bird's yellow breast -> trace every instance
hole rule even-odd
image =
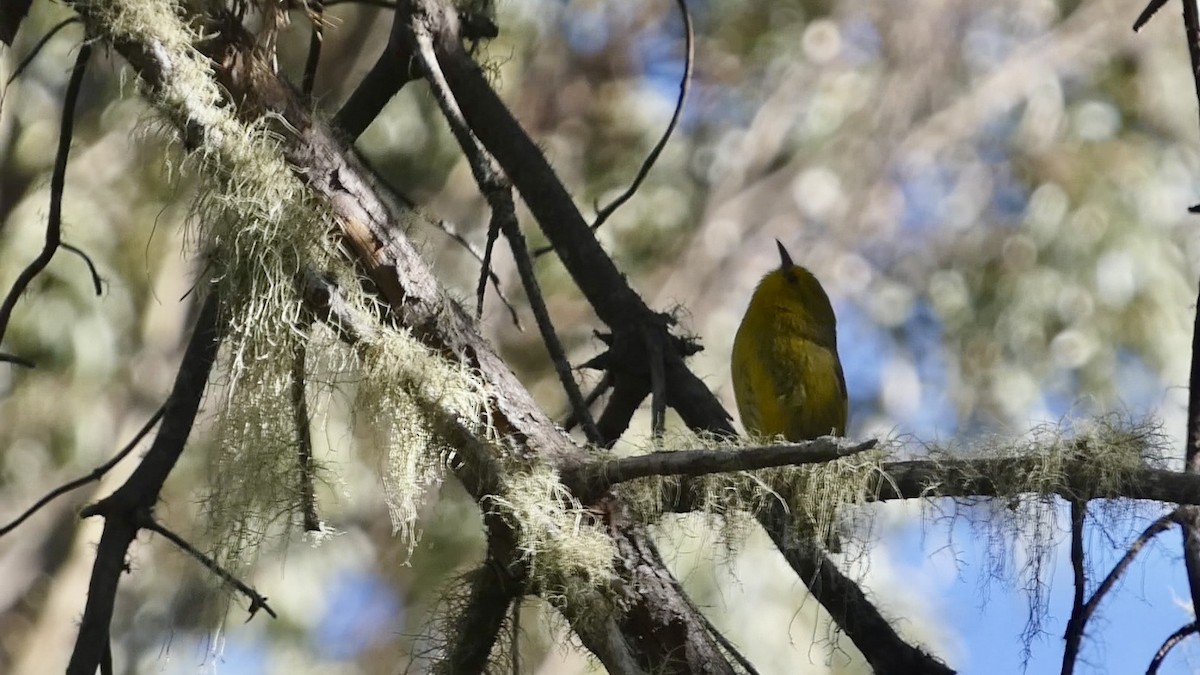
[[[804,268],[792,265],[768,274],[758,286],[735,337],[731,365],[735,397],[743,425],[752,434],[764,436],[781,435],[792,441],[806,440],[827,434],[844,435],[848,416],[847,395],[841,366],[837,353],[834,317],[827,297],[815,278]]]

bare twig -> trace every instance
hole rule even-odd
[[[619,195],[603,207],[597,206],[597,214],[589,227],[594,231],[601,227],[614,212],[635,195],[657,160],[678,125],[690,88],[694,66],[694,31],[690,13],[684,0],[676,0],[684,27],[685,47],[684,71],[681,75],[678,96],[672,116],[665,130],[644,160],[630,185]],[[534,256],[539,257],[553,250],[553,246],[546,246],[535,251]]]
[[[1135,32],[1140,31],[1157,12],[1166,4],[1167,0],[1151,0],[1136,19],[1132,27]]]
[[[296,348],[293,360],[291,392],[292,396],[294,426],[296,427],[298,447],[303,526],[306,532],[321,531],[320,517],[316,512],[312,440],[310,424],[311,424],[306,392],[306,365],[307,349],[305,340],[301,340]]]
[[[523,236],[514,218],[510,221],[502,221],[500,228],[508,240],[514,259],[542,337],[571,406],[573,417],[577,419],[589,441],[593,443],[600,442],[601,437],[588,405],[582,395],[551,319],[534,272],[531,258]]]
[[[0,353],[0,363],[10,363],[31,369],[36,367],[36,364],[28,359],[16,355]]]
[[[600,381],[584,399],[584,407],[590,410],[591,406],[606,392],[612,387],[612,377],[610,373],[605,372]],[[578,423],[578,419],[572,409],[567,415],[560,424],[565,430],[569,431],[575,427]]]
[[[521,596],[513,599],[511,609],[511,645],[510,649],[511,665],[511,671],[513,675],[520,675],[520,653],[519,648],[520,626],[520,619],[522,600]]]
[[[486,286],[489,276],[495,278],[491,265],[494,247],[499,235],[499,221],[493,217],[489,222],[485,247],[481,262],[480,274],[476,292],[476,321],[482,320],[486,291]],[[498,280],[496,282],[498,291],[499,289]]]
[[[598,229],[612,214],[635,194],[657,160],[680,120],[689,90],[694,64],[694,33],[690,13],[684,0],[676,0],[683,21],[685,41],[685,54],[684,71],[681,76],[678,96],[673,114],[666,129],[645,159],[633,181],[625,191],[606,206],[598,209],[597,214],[591,225],[592,230]]]
[[[151,531],[161,535],[190,556],[199,562],[224,582],[228,584],[246,596],[251,601],[248,620],[261,609],[273,618],[278,618],[275,612],[267,603],[267,598],[223,568],[213,559],[197,549],[181,537],[148,516],[141,519],[139,526],[143,529]]]
[[[102,280],[92,259],[82,250],[75,246],[65,242],[61,242],[60,246],[64,249],[74,253],[82,259],[88,268],[93,284],[94,290],[97,296],[102,295]]]
[[[1071,675],[1074,670],[1083,636],[1085,603],[1084,603],[1086,579],[1084,559],[1084,529],[1086,513],[1086,503],[1073,499],[1070,504],[1071,520],[1071,539],[1070,558],[1072,566],[1074,583],[1074,591],[1072,609],[1065,633],[1065,646],[1061,671],[1062,675]]]
[[[666,385],[664,344],[667,340],[667,336],[656,334],[655,328],[650,328],[644,333],[651,377],[651,424],[652,432],[655,437],[660,437],[665,430],[666,408]]]
[[[301,91],[306,98],[311,97],[314,89],[316,73],[319,65],[323,39],[323,20],[324,4],[323,0],[310,0],[306,3],[307,11],[311,25],[311,32],[309,46],[303,75]]]
[[[510,244],[518,270],[543,340],[565,392],[590,441],[598,442],[600,436],[572,373],[565,351],[560,342],[542,297],[524,240],[517,223],[511,185],[489,152],[480,144],[463,118],[458,105],[444,78],[434,47],[433,37],[427,30],[414,30],[417,43],[417,59],[452,130],[469,162],[476,180],[492,211],[492,222],[488,228],[503,232]]]
[[[490,279],[498,297],[509,312],[511,320],[518,330],[524,330],[516,309],[501,287],[501,280],[491,269],[490,263],[494,241],[489,224],[488,244],[482,253],[462,235],[452,223],[442,219],[431,220],[433,225],[457,243],[481,264],[481,271],[480,288],[477,288],[477,319],[481,316],[483,306],[481,289],[485,278]]]
[[[1200,624],[1194,622],[1183,626],[1166,639],[1153,658],[1148,667],[1147,671],[1147,675],[1155,675],[1163,661],[1172,649],[1190,635],[1200,632]]]
[[[583,502],[587,503],[616,484],[652,476],[696,476],[737,471],[748,471],[766,468],[828,462],[870,450],[877,445],[876,439],[854,444],[847,440],[827,436],[810,441],[737,449],[704,449],[654,452],[636,456],[601,460],[564,472],[562,478],[564,484],[571,486]]]
[[[30,50],[28,54],[16,65],[11,75],[5,83],[5,91],[0,94],[0,104],[2,102],[8,86],[12,84],[28,67],[50,40],[60,31],[67,26],[80,21],[79,17],[71,17],[61,21],[46,32]]]
[[[0,528],[0,537],[10,532],[47,504],[60,496],[101,478],[132,451],[157,423],[163,417],[164,407],[160,407],[126,445],[109,460],[86,475],[61,485],[45,495],[19,516],[7,524]]]
[[[1128,547],[1125,553],[1097,588],[1084,606],[1079,630],[1082,631],[1089,618],[1094,613],[1105,596],[1120,578],[1143,547],[1156,536],[1170,528],[1175,522],[1175,513],[1169,513],[1158,518],[1141,533]]]
[[[86,42],[80,46],[64,98],[58,146],[50,186],[51,199],[44,244],[41,252],[20,274],[0,306],[0,340],[3,339],[15,305],[34,278],[46,268],[61,244],[61,228],[62,202],[67,164],[73,133],[75,110],[92,46]]]

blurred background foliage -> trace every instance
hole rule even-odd
[[[706,347],[693,366],[733,411],[727,368],[733,333],[755,283],[776,262],[775,237],[822,280],[835,305],[852,406],[851,436],[905,433],[927,441],[1021,432],[1034,423],[1118,410],[1163,418],[1168,432],[1181,438],[1199,243],[1185,209],[1199,199],[1196,101],[1177,13],[1169,10],[1136,35],[1129,28],[1140,7],[1108,0],[848,0],[842,1],[689,0],[696,27],[696,74],[683,122],[640,192],[599,231],[600,240],[652,306],[673,310]],[[97,298],[81,259],[61,251],[19,305],[3,349],[37,362],[33,371],[0,364],[0,520],[14,516],[52,486],[97,466],[141,426],[169,390],[190,324],[197,252],[188,248],[189,166],[118,60],[101,50],[84,83],[64,203],[64,239],[89,253],[105,281]],[[211,579],[160,539],[142,536],[124,581],[113,632],[116,662],[128,672],[385,673],[422,671],[445,637],[430,615],[446,585],[481,559],[482,540],[476,508],[451,481],[431,494],[417,551],[393,538],[379,488],[378,466],[350,398],[325,392],[315,434],[331,477],[319,496],[322,518],[340,534],[317,546],[297,535],[266,552],[249,577],[282,614],[244,624],[236,606],[223,626]],[[587,216],[625,187],[670,117],[683,65],[682,22],[672,0],[502,0],[496,9],[501,36],[479,49],[506,101],[545,151]],[[658,529],[672,565],[713,620],[766,672],[865,672],[852,644],[834,641],[821,611],[756,533],[723,553],[705,521],[683,517]],[[81,613],[98,523],[76,524],[76,509],[119,483],[131,461],[100,484],[58,501],[0,544],[0,672],[37,673],[61,671]],[[0,288],[6,289],[41,246],[63,94],[80,35],[78,26],[65,29],[5,92],[0,117]],[[481,246],[487,211],[426,87],[408,85],[357,144],[392,185]],[[900,628],[968,672],[991,672],[931,595],[931,582],[896,562],[885,536],[862,575],[886,612],[906,618]],[[316,109],[331,117],[386,43],[389,13],[348,3],[329,9]],[[518,330],[489,288],[484,328],[552,416],[567,409],[535,330]],[[537,268],[562,337],[577,364],[600,352],[595,316],[553,256],[543,256]],[[595,671],[542,604],[529,600],[522,619],[523,672]],[[171,528],[203,541],[201,505],[207,470],[203,428],[164,491],[159,514]],[[472,306],[478,263],[433,226],[413,231],[444,282]],[[56,3],[36,2],[14,48],[0,53],[4,78],[47,29],[70,12]],[[281,47],[280,67],[297,82],[309,36],[298,13]],[[501,253],[494,264],[526,325],[533,325],[511,262]],[[875,535],[918,515],[902,507],[886,510]],[[527,212],[521,214],[533,247],[544,243]],[[636,442],[649,434],[643,419],[628,434]]]

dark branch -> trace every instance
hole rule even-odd
[[[482,253],[448,221],[442,219],[430,220],[432,225],[449,237],[471,255],[481,266],[481,274],[477,290],[477,300],[476,321],[481,320],[483,308],[484,286],[485,282],[490,279],[497,296],[508,311],[512,322],[517,329],[523,331],[524,329],[516,309],[503,290],[500,279],[491,268],[491,259],[494,240],[491,235],[490,226],[488,241]]]
[[[92,482],[98,481],[110,470],[133,450],[158,422],[163,417],[164,407],[160,407],[126,445],[112,458],[86,475],[62,485],[48,493],[11,522],[0,528],[0,537],[10,532],[43,507],[60,496]]]
[[[306,4],[311,26],[311,33],[302,82],[301,91],[306,98],[311,98],[314,89],[317,70],[320,62],[320,58],[323,41],[323,22],[324,4],[322,0],[311,0]]]
[[[1190,635],[1200,632],[1200,624],[1193,622],[1182,627],[1176,631],[1166,639],[1153,658],[1147,669],[1147,675],[1152,675],[1156,674],[1163,661],[1172,649]]]
[[[487,671],[488,660],[511,604],[521,595],[522,589],[503,572],[499,564],[490,558],[469,574],[470,589],[464,609],[458,612],[450,634],[461,637],[449,645],[445,658],[437,665],[434,672],[449,675],[461,673],[482,673]]]
[[[791,516],[783,505],[773,500],[758,518],[789,564],[842,630],[860,650],[877,675],[950,675],[953,671],[928,653],[904,641],[856,583],[841,573],[833,563],[809,542],[796,542],[792,533]],[[785,536],[793,541],[780,540]]]
[[[1189,382],[1189,399],[1187,423],[1184,471],[1190,474],[1200,474],[1200,312],[1196,313],[1194,320],[1192,355]],[[1182,528],[1184,559],[1193,606],[1200,607],[1200,508],[1184,507],[1179,510],[1177,519]],[[1200,101],[1200,15],[1195,2],[1183,1],[1183,22],[1197,100]]]
[[[1157,12],[1166,4],[1167,0],[1151,0],[1136,19],[1132,27],[1135,32],[1140,31]]]
[[[1071,675],[1074,670],[1083,636],[1085,603],[1084,603],[1086,579],[1084,554],[1084,530],[1086,511],[1086,504],[1075,499],[1070,505],[1071,513],[1071,540],[1070,557],[1073,571],[1074,587],[1072,610],[1064,635],[1065,645],[1061,675]]]
[[[267,599],[228,571],[223,568],[214,560],[197,549],[181,537],[146,515],[139,524],[141,528],[162,535],[180,549],[196,560],[224,582],[247,597],[251,603],[248,609],[250,619],[261,609],[273,618],[278,618],[275,612],[267,603]]]
[[[1086,623],[1095,612],[1102,600],[1113,587],[1133,561],[1137,554],[1154,537],[1170,528],[1174,523],[1175,513],[1169,513],[1157,519],[1141,533],[1137,539],[1129,545],[1125,553],[1097,588],[1084,606],[1078,626],[1078,630],[1082,633],[1086,627]]]
[[[125,566],[125,556],[145,517],[151,512],[166,479],[181,454],[194,423],[199,404],[218,350],[220,331],[218,303],[215,294],[210,294],[205,302],[186,350],[171,393],[164,406],[163,421],[152,446],[128,480],[110,496],[83,510],[81,517],[103,515],[105,522],[88,588],[87,600],[79,632],[67,671],[68,675],[93,675],[102,660],[109,641],[109,630],[118,583]]]
[[[685,0],[676,0],[684,26],[685,44],[685,59],[684,70],[681,76],[678,96],[673,114],[665,131],[645,159],[633,181],[627,189],[609,204],[598,210],[596,217],[591,226],[593,230],[597,229],[621,206],[635,194],[657,160],[680,120],[690,86],[694,63],[694,37],[691,16],[687,8]]]
[[[300,473],[301,507],[304,530],[310,532],[322,530],[320,519],[316,509],[313,453],[311,431],[311,417],[309,411],[306,391],[307,387],[306,363],[307,357],[307,340],[300,340],[296,348],[293,359],[291,390],[293,411],[293,420],[297,435],[297,448]]]
[[[39,254],[20,274],[0,306],[0,341],[5,334],[13,311],[17,302],[34,278],[46,268],[61,244],[61,229],[62,201],[65,184],[65,178],[73,132],[75,111],[92,45],[86,42],[80,46],[65,95],[60,126],[60,134],[50,185],[50,206],[43,248]]]
[[[61,242],[60,246],[64,249],[74,253],[82,259],[88,268],[93,284],[94,290],[97,296],[102,295],[102,280],[92,259],[82,250],[75,246],[65,242]]]
[[[785,466],[827,462],[859,453],[877,446],[876,439],[857,444],[833,437],[823,437],[812,441],[736,449],[727,448],[669,451],[662,451],[629,457],[600,460],[563,472],[562,479],[584,503],[589,503],[618,483],[652,476],[693,476]]]
[[[30,360],[16,355],[0,353],[0,363],[10,363],[27,368],[33,369],[37,366]]]
[[[412,69],[413,52],[411,44],[399,44],[392,38],[388,43],[372,67],[333,119],[333,126],[343,132],[352,141],[360,136],[394,96],[408,83],[418,78],[418,74]],[[325,2],[326,6],[333,6],[335,2]]]
[[[51,39],[60,31],[67,26],[80,21],[78,17],[71,17],[61,21],[46,32],[30,50],[28,54],[16,65],[11,75],[5,83],[5,93],[8,87],[23,73]],[[0,102],[3,102],[3,95],[0,95]]]
[[[606,372],[600,381],[584,399],[584,407],[590,410],[591,406],[605,393],[612,387],[612,375]],[[570,432],[579,422],[573,411],[568,413],[560,425],[566,430]]]
[[[581,420],[584,431],[591,442],[598,442],[600,436],[571,371],[570,365],[548,312],[533,270],[532,263],[517,221],[510,183],[488,151],[480,145],[463,118],[458,103],[447,85],[435,51],[433,37],[421,23],[413,21],[413,35],[417,45],[417,59],[452,130],[472,169],[473,174],[492,211],[492,222],[488,231],[500,230],[509,241],[517,267],[544,343],[575,415]],[[399,38],[396,42],[407,42],[409,38]],[[407,12],[399,12],[397,17],[404,17]]]

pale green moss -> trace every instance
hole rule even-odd
[[[517,547],[528,568],[529,579],[542,597],[561,609],[576,612],[585,607],[595,608],[597,599],[605,595],[607,586],[614,578],[613,563],[616,553],[614,542],[594,513],[579,503],[560,482],[557,474],[547,467],[532,467],[524,471],[514,471],[508,475],[499,494],[487,500],[486,508],[492,509],[512,524],[517,534]]]

